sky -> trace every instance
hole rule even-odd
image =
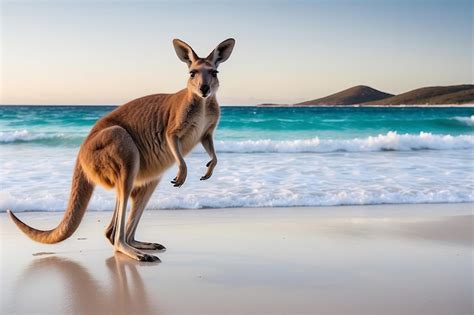
[[[474,51],[473,28],[473,0],[432,1],[428,0],[278,1],[98,1],[81,0],[44,1],[1,0],[0,104],[121,104],[141,96],[157,93],[173,93],[185,87],[188,76],[187,66],[178,59],[172,45],[172,38],[179,38],[191,45],[199,56],[204,57],[222,41],[232,36],[237,41],[230,59],[219,66],[220,88],[217,96],[221,104],[240,105],[266,102],[293,103],[321,97],[356,85],[363,84],[394,94],[425,86],[473,83],[473,55]]]

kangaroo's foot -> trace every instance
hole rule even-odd
[[[133,247],[133,248],[145,250],[154,250],[165,251],[166,249],[166,247],[158,243],[144,242],[139,241],[135,240],[131,240],[129,243],[129,245]]]
[[[118,251],[134,259],[139,261],[152,262],[161,262],[161,261],[158,257],[144,253],[140,251],[125,243],[120,243],[122,244],[117,244],[114,246],[116,251]]]

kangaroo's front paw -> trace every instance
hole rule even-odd
[[[210,178],[212,176],[213,172],[214,169],[217,164],[217,159],[213,159],[206,164],[206,165],[208,168],[206,174],[199,179],[201,180],[206,180]]]
[[[172,183],[174,187],[181,187],[184,183],[186,179],[187,175],[187,170],[186,166],[180,166],[179,169],[177,176],[170,182]]]

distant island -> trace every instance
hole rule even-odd
[[[409,91],[401,94],[395,95],[377,90],[368,86],[360,85],[320,98],[293,104],[276,104],[268,103],[256,105],[262,107],[266,106],[270,107],[287,106],[334,106],[341,105],[364,106],[376,106],[427,105],[457,105],[474,104],[474,85],[465,84],[463,85],[424,87]]]

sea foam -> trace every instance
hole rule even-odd
[[[32,133],[25,129],[19,130],[0,132],[0,143],[4,143],[27,142],[33,142],[38,140],[42,140],[56,138],[60,138],[63,136],[60,134],[56,134],[36,133]]]
[[[366,138],[340,139],[321,139],[317,137],[312,139],[283,141],[267,140],[227,141],[218,141],[216,145],[216,149],[221,152],[232,153],[296,153],[300,152],[309,153],[341,152],[364,152],[387,151],[435,150],[449,150],[474,149],[474,136],[470,135],[461,135],[457,136],[443,135],[435,135],[430,133],[422,132],[418,135],[408,134],[399,134],[396,132],[389,132],[386,134],[381,134],[377,136],[370,136]]]
[[[211,179],[204,181],[199,180],[206,170],[205,166],[209,158],[203,154],[192,154],[186,157],[188,176],[184,185],[178,189],[170,183],[177,171],[176,165],[163,174],[161,182],[149,203],[148,209],[187,209],[210,208],[306,206],[354,205],[363,204],[408,203],[474,202],[474,173],[472,163],[472,151],[456,150],[430,151],[425,150],[414,152],[356,152],[348,154],[344,152],[335,152],[324,154],[305,153],[259,154],[219,154],[219,162]],[[20,157],[14,152],[2,152],[0,175],[2,187],[0,194],[0,212],[10,208],[15,211],[36,210],[63,211],[67,205],[76,151],[72,149],[38,151],[38,147],[24,148]],[[115,190],[106,191],[98,186],[88,210],[114,210]]]
[[[319,206],[360,205],[391,204],[443,203],[474,203],[474,193],[467,191],[451,192],[445,189],[436,189],[428,191],[418,190],[405,191],[405,190],[393,191],[381,188],[377,190],[373,190],[360,188],[352,190],[348,189],[306,193],[290,192],[283,189],[278,189],[263,191],[258,194],[246,194],[241,191],[227,192],[223,188],[219,194],[207,192],[186,195],[174,193],[163,193],[160,186],[147,206],[148,209],[192,209],[215,208],[264,207],[296,207]],[[0,212],[5,212],[7,208],[16,211],[64,211],[67,204],[67,193],[62,197],[54,197],[50,195],[39,195],[35,198],[24,196],[13,196],[7,193],[0,193]],[[88,211],[112,211],[114,207],[114,195],[96,193],[88,207]]]
[[[454,117],[454,119],[468,126],[474,126],[474,115],[469,116],[471,117]]]

